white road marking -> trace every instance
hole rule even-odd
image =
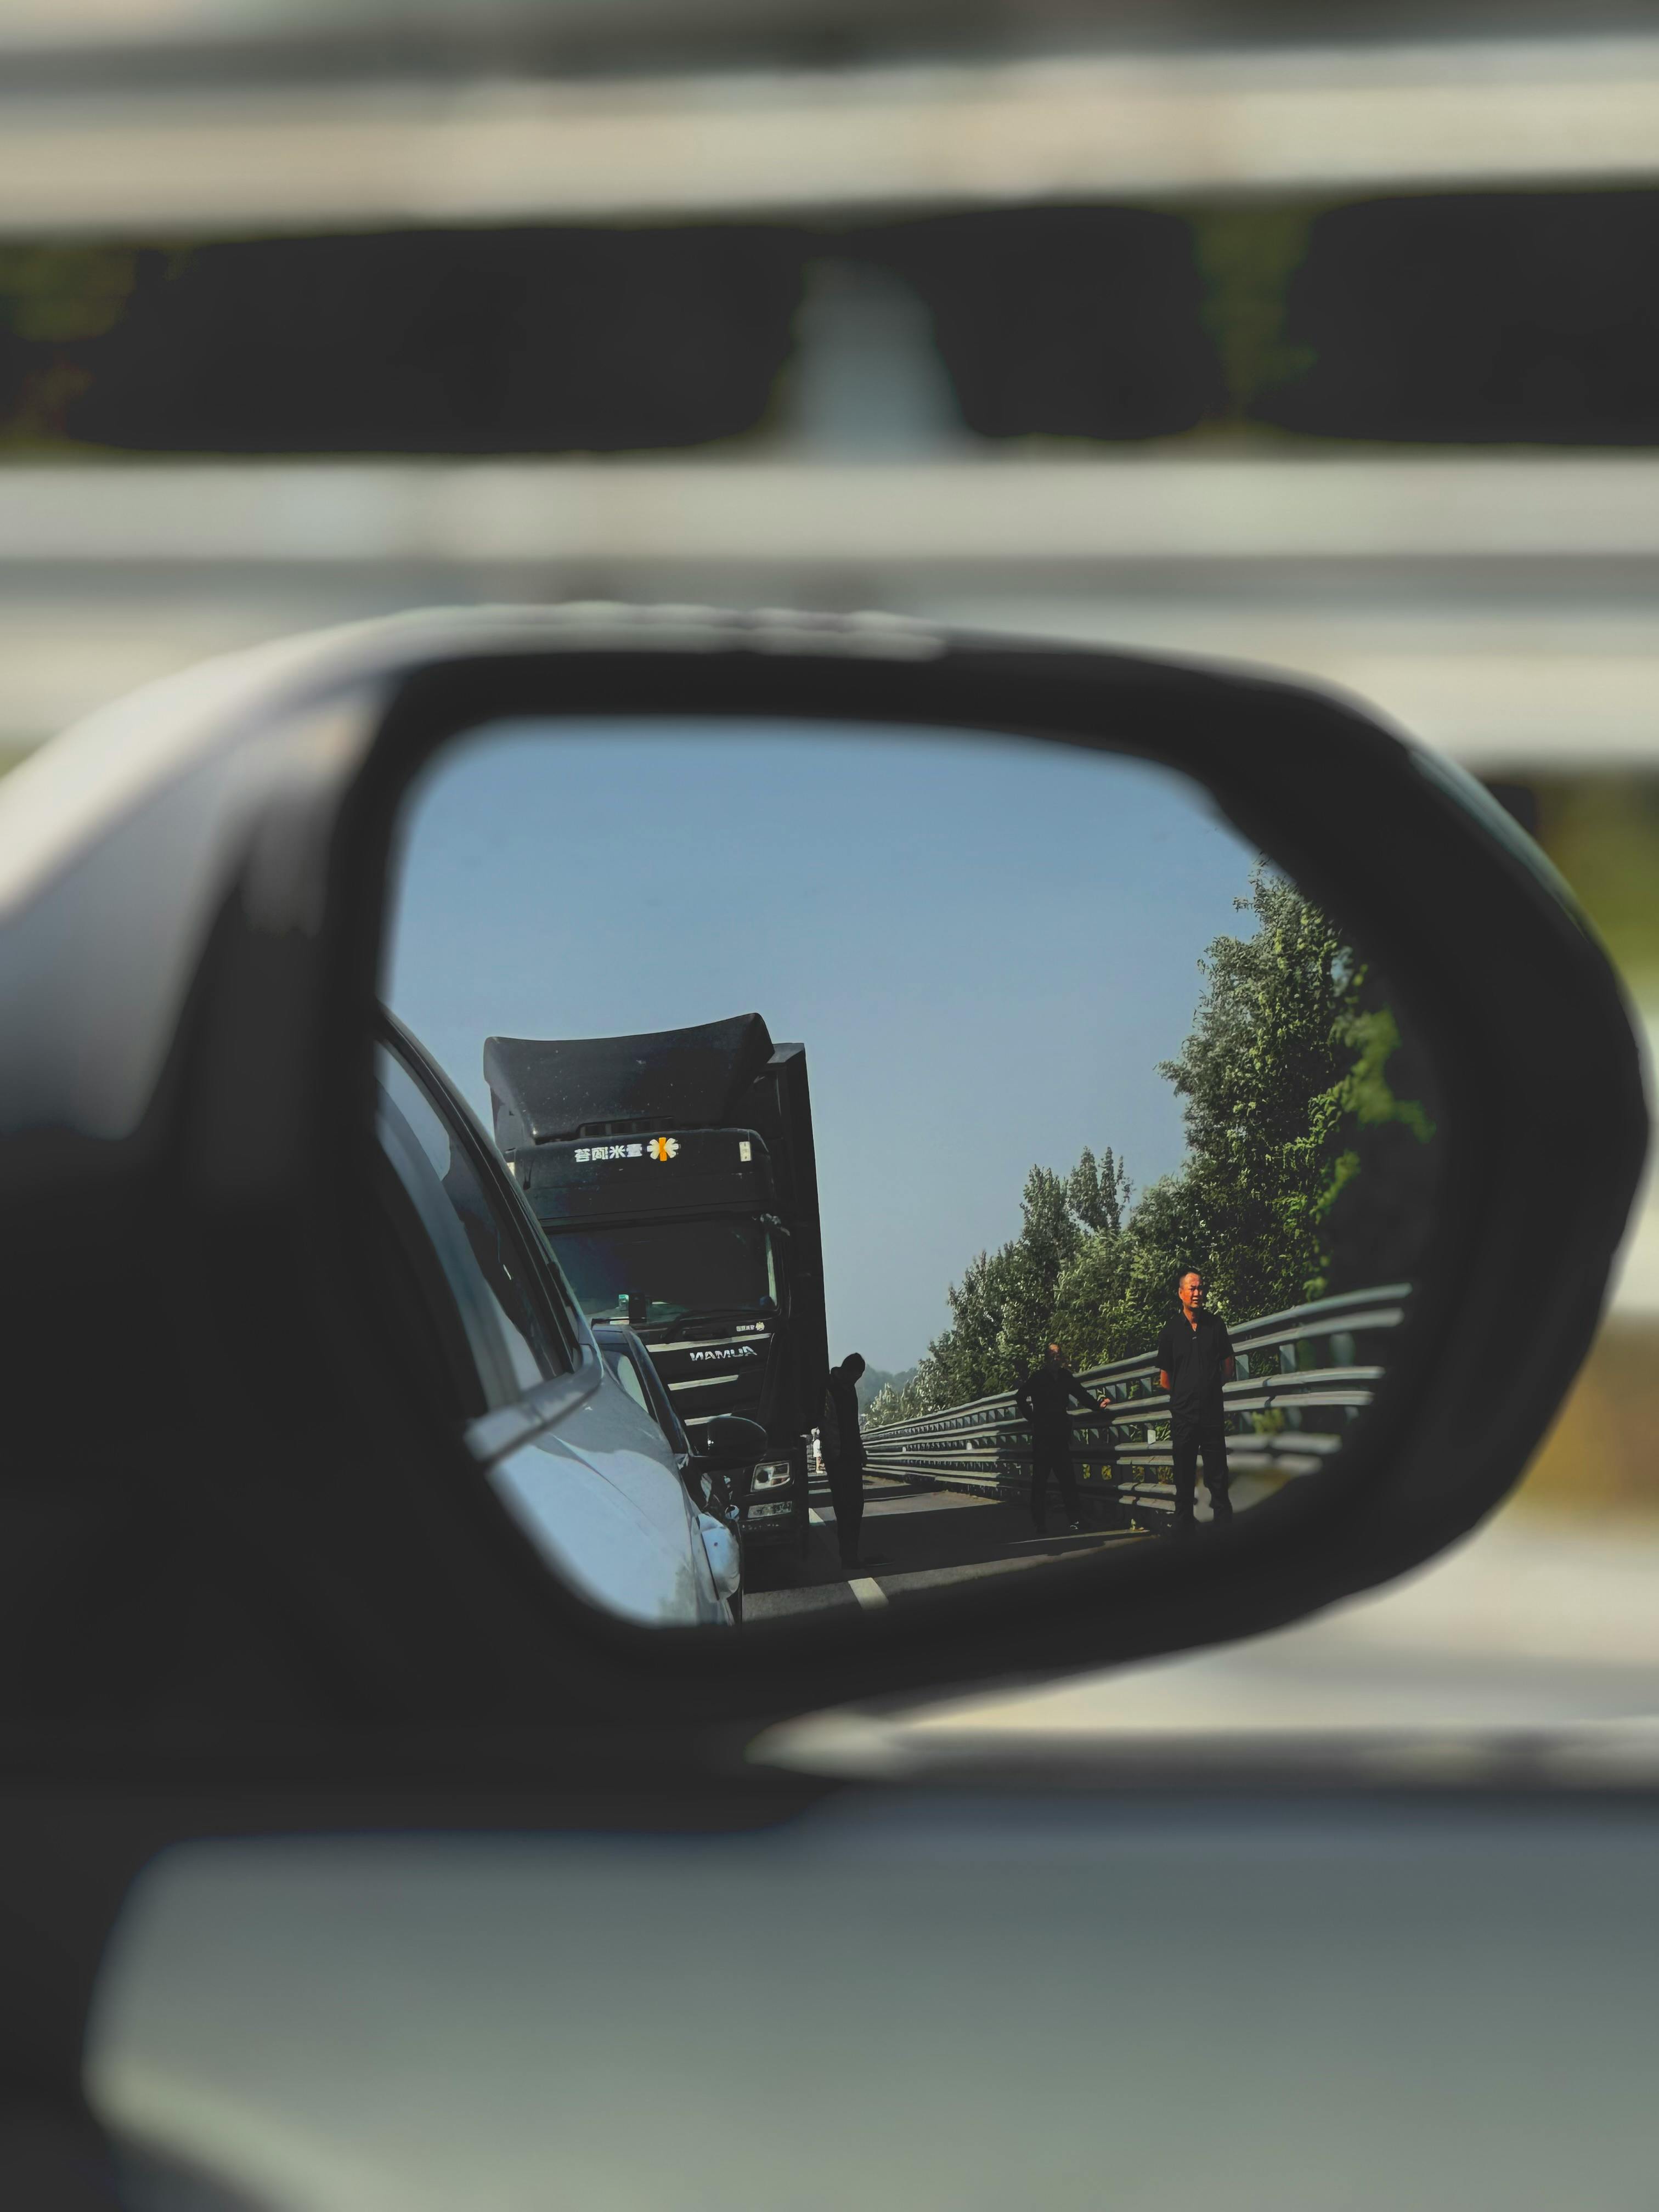
[[[867,1577],[850,1577],[846,1586],[861,1606],[870,1608],[884,1607],[889,1601],[874,1579]],[[808,1518],[810,1522],[821,1527],[828,1525],[822,1516],[809,1507]]]

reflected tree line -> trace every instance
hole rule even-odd
[[[1238,1322],[1352,1288],[1410,1277],[1432,1204],[1435,1124],[1426,1065],[1401,1030],[1387,984],[1316,905],[1267,868],[1259,866],[1237,908],[1255,923],[1249,934],[1218,936],[1199,964],[1205,985],[1182,1051],[1158,1070],[1184,1103],[1187,1152],[1179,1170],[1136,1192],[1116,1152],[1086,1150],[1069,1174],[1034,1164],[1024,1182],[1020,1232],[995,1252],[981,1252],[946,1292],[951,1319],[909,1377],[887,1384],[870,1402],[868,1423],[874,1427],[1012,1388],[1054,1339],[1076,1370],[1149,1351],[1172,1310],[1175,1274],[1186,1264],[1204,1268],[1215,1309]]]

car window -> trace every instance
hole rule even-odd
[[[489,1406],[511,1402],[545,1378],[563,1371],[565,1364],[545,1324],[529,1279],[530,1261],[464,1142],[397,1057],[383,1049],[379,1056],[381,1143],[419,1212],[446,1283],[462,1315]]]
[[[610,1364],[617,1378],[631,1399],[655,1421],[655,1415],[633,1358],[627,1352],[619,1350],[612,1354]]]

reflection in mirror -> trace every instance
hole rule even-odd
[[[832,1607],[842,1617],[1076,1555],[1182,1542],[1338,1472],[1401,1340],[1443,1149],[1430,1067],[1389,984],[1347,935],[1181,775],[1129,757],[963,733],[798,725],[550,720],[483,728],[445,750],[408,798],[386,973],[380,1131],[428,1346],[478,1462],[549,1561],[586,1596],[635,1621],[733,1626]]]

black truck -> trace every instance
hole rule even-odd
[[[774,1043],[760,1015],[634,1036],[564,1040],[487,1038],[483,1056],[498,1146],[543,1226],[577,1297],[591,1319],[623,1322],[643,1339],[694,1443],[702,1425],[720,1414],[744,1414],[765,1429],[769,1456],[734,1475],[745,1546],[807,1542],[809,1433],[817,1421],[828,1382],[828,1352],[816,1167],[805,1048]]]

